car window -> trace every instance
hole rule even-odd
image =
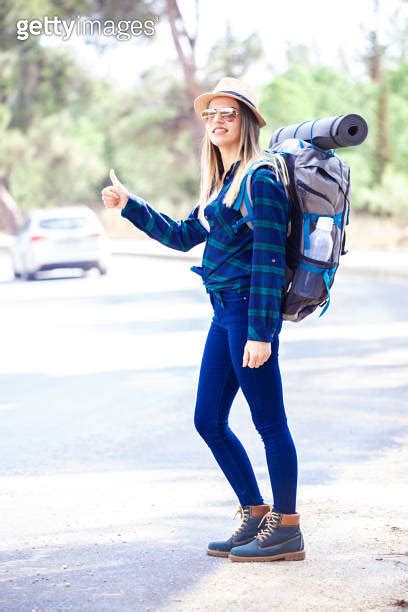
[[[90,224],[90,219],[83,217],[76,217],[78,218],[70,217],[65,218],[59,217],[61,218],[52,218],[44,219],[39,222],[39,227],[46,229],[54,230],[76,229],[84,227]]]

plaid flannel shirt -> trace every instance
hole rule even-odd
[[[253,231],[244,222],[235,232],[231,225],[242,217],[240,212],[224,205],[222,201],[240,160],[232,164],[225,176],[222,187],[217,197],[208,203],[203,212],[211,230],[205,228],[198,217],[198,204],[184,220],[175,220],[166,214],[154,210],[144,199],[132,194],[120,214],[147,234],[164,245],[180,251],[188,251],[199,243],[206,242],[201,266],[191,266],[191,270],[200,275],[207,292],[227,290],[250,291],[248,309],[248,330],[247,339],[267,342],[271,341],[281,314],[282,289],[285,283],[286,238],[289,216],[289,204],[282,184],[270,168],[259,168],[252,174],[251,193],[253,205]]]

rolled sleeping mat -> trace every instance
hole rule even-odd
[[[366,139],[368,132],[368,127],[364,118],[357,114],[343,115],[306,121],[301,123],[279,128],[273,134],[267,147],[271,147],[278,142],[290,138],[298,138],[310,142],[325,150],[359,145]]]

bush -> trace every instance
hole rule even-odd
[[[372,188],[366,187],[361,187],[358,194],[359,208],[363,208],[371,213],[389,216],[398,216],[408,220],[408,176],[397,171],[390,166],[387,166],[384,171],[381,183]]]

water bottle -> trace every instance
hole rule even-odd
[[[333,218],[327,217],[319,217],[315,229],[310,235],[310,243],[309,248],[304,250],[304,255],[309,258],[318,261],[325,262],[329,261],[333,248],[333,240],[331,235],[331,231],[333,224]],[[306,270],[302,270],[298,278],[298,282],[295,290],[297,294],[303,297],[318,298],[321,296],[323,289],[323,282],[322,275]]]
[[[312,259],[324,262],[327,262],[330,258],[333,248],[333,240],[331,234],[333,223],[333,218],[329,217],[319,217],[315,229],[310,235],[310,243],[309,248],[304,250],[304,255]]]

